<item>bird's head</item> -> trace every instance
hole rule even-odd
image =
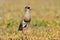
[[[26,6],[25,9],[29,9],[30,11],[30,7],[28,6]]]
[[[31,10],[30,7],[31,6],[25,6],[25,11],[27,11]]]

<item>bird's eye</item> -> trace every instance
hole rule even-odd
[[[25,9],[30,9],[30,7],[26,6]]]
[[[30,7],[27,8],[30,9]]]

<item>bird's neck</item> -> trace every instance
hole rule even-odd
[[[29,11],[29,9],[26,9],[25,13],[28,14],[29,14],[30,9]]]

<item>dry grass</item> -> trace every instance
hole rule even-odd
[[[60,40],[60,0],[0,0],[0,40]],[[24,13],[24,8],[27,4],[28,5],[31,7],[31,11],[30,12],[32,20],[29,26],[29,27],[26,28],[22,31],[18,31],[18,28],[20,21],[21,18]]]

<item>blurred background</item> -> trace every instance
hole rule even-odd
[[[60,40],[60,0],[0,0],[0,40]],[[30,12],[31,18],[32,19],[30,25],[29,23],[29,27],[28,27],[22,32],[23,31],[18,31],[18,29],[20,22],[21,18],[25,12],[24,8],[25,8],[26,5],[30,6],[31,8]]]

